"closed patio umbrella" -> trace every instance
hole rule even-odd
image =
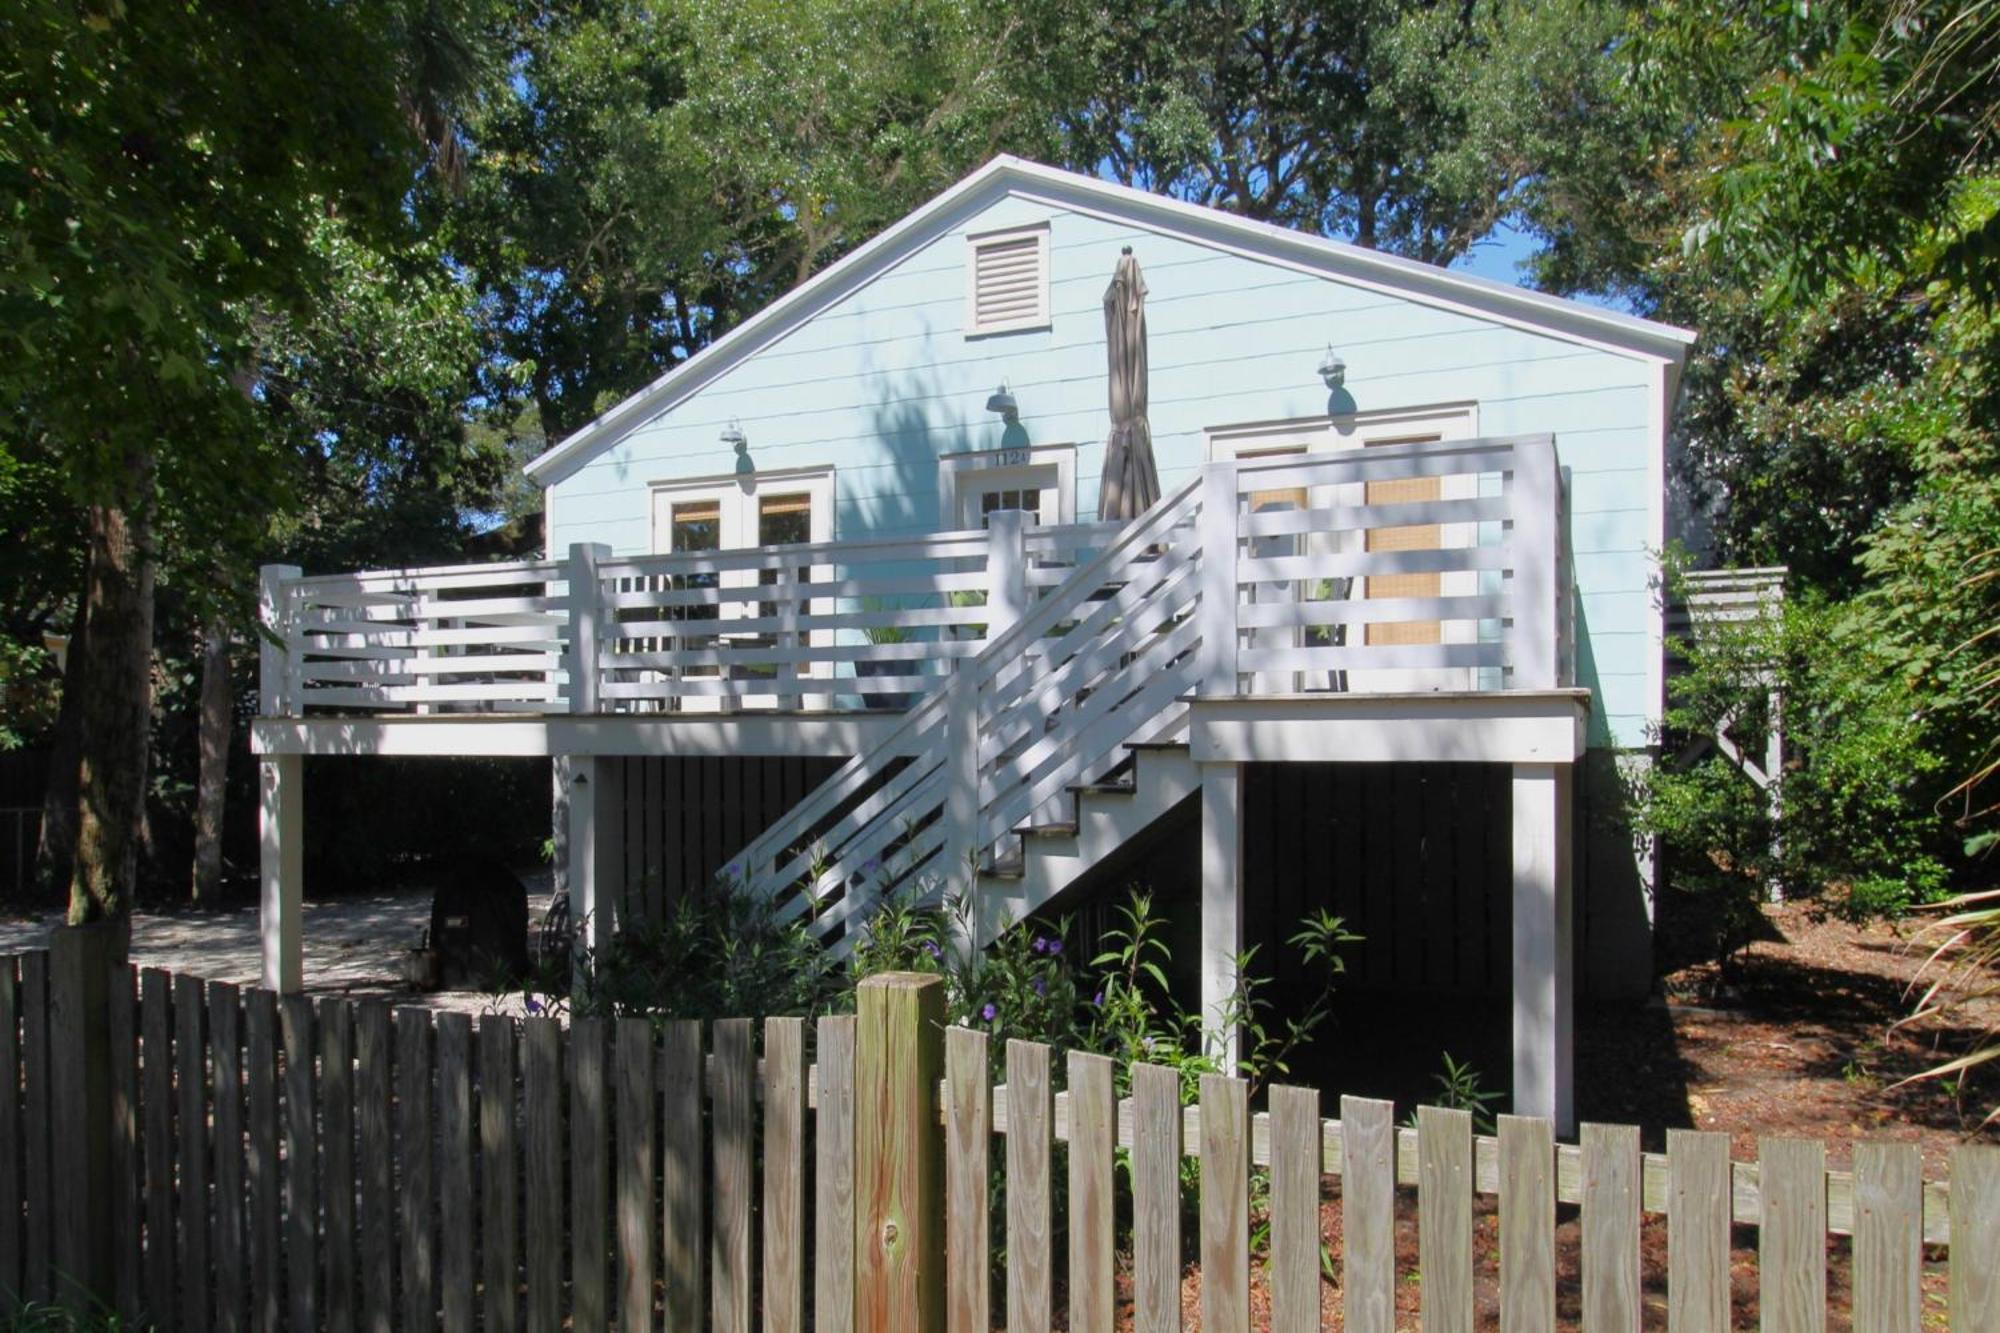
[[[1108,387],[1111,429],[1106,448],[1100,490],[1099,517],[1104,521],[1131,521],[1159,500],[1161,491],[1147,417],[1148,375],[1144,299],[1147,291],[1138,263],[1129,246],[1124,249],[1104,298],[1108,359]]]

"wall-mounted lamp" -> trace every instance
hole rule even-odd
[[[986,410],[1000,415],[1004,421],[1011,423],[1018,418],[1018,402],[1004,381],[986,401]]]
[[[736,455],[734,471],[740,475],[754,472],[754,466],[747,452],[747,437],[738,420],[733,418],[719,436],[720,442],[732,447]]]
[[[1317,373],[1329,390],[1339,389],[1343,384],[1347,368],[1346,363],[1329,344],[1323,357],[1319,364]]]

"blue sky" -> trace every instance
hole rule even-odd
[[[1487,238],[1475,244],[1467,253],[1452,264],[1452,268],[1479,276],[1520,286],[1526,286],[1518,267],[1520,262],[1536,252],[1538,244],[1533,238],[1517,230],[1509,223],[1503,221]]]

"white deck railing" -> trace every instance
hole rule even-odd
[[[563,559],[303,577],[289,566],[264,570],[262,713],[285,718],[319,714],[500,713],[648,714],[910,706],[991,648],[990,634],[1053,599],[1133,533],[1110,524],[1031,528],[1004,519],[985,532],[613,559],[604,547],[577,546]],[[1545,437],[1377,447],[1334,454],[1211,463],[1167,506],[1186,503],[1170,542],[1149,514],[1140,556],[1186,566],[1187,634],[1205,644],[1204,693],[1545,688],[1571,683],[1573,647],[1562,485],[1551,440]],[[1052,621],[1057,639],[1074,626]]]

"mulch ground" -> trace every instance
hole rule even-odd
[[[2000,1071],[1992,1068],[1959,1086],[1901,1080],[1966,1049],[1976,1024],[2000,1020],[2000,1011],[1973,1012],[1925,1029],[1893,1027],[1909,1010],[1912,982],[1927,951],[1914,924],[1859,927],[1816,919],[1802,907],[1776,906],[1767,912],[1768,930],[1727,973],[1712,963],[1693,963],[1667,973],[1659,994],[1645,1004],[1584,1006],[1578,1016],[1579,1114],[1585,1119],[1640,1125],[1647,1149],[1661,1150],[1670,1127],[1731,1133],[1737,1160],[1755,1160],[1759,1137],[1806,1136],[1826,1142],[1829,1167],[1846,1169],[1855,1140],[1885,1139],[1918,1145],[1929,1179],[1945,1179],[1950,1151],[1963,1142],[2000,1143],[2000,1129],[1979,1123],[2000,1101]],[[1481,1329],[1498,1329],[1498,1225],[1493,1198],[1475,1202],[1475,1288]],[[1398,1205],[1398,1328],[1421,1327],[1415,1192],[1402,1191]],[[1666,1326],[1666,1223],[1649,1216],[1641,1234],[1646,1328]],[[1579,1231],[1573,1207],[1558,1212],[1558,1323],[1575,1328],[1579,1315]],[[1735,1325],[1754,1329],[1758,1320],[1755,1230],[1738,1227],[1732,1259]],[[1321,1288],[1324,1326],[1341,1328],[1339,1185],[1329,1179],[1321,1226],[1336,1263]],[[1829,1329],[1851,1328],[1848,1242],[1829,1239]],[[1944,1328],[1948,1278],[1942,1253],[1928,1253],[1923,1286],[1925,1327]],[[1252,1327],[1268,1327],[1268,1299],[1260,1265],[1253,1263]],[[1191,1270],[1183,1289],[1186,1327],[1199,1328],[1199,1274]]]

